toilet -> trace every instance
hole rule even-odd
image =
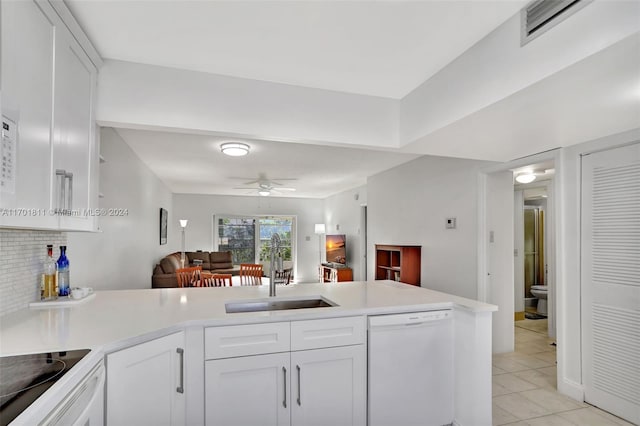
[[[548,286],[544,285],[533,285],[530,290],[533,296],[538,299],[537,308],[537,314],[547,316],[547,294]]]

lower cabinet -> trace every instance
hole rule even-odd
[[[206,361],[205,372],[205,397],[206,425],[244,426],[251,425],[271,426],[312,425],[354,426],[366,424],[366,386],[365,345],[350,346],[223,359]]]
[[[107,379],[106,422],[108,426],[143,425],[185,425],[184,362],[184,353],[185,337],[184,332],[179,332],[106,355]]]
[[[286,339],[281,346],[275,344],[283,340],[280,336],[289,336],[288,329],[289,323],[278,323],[212,328],[205,330],[205,346],[209,355],[205,363],[205,425],[210,426],[245,426],[250,425],[273,426],[366,426],[366,347],[364,340],[364,318],[353,318],[301,321],[291,322],[291,353]],[[277,347],[278,353],[256,354],[260,347],[267,350]],[[246,348],[245,356],[240,352],[239,342]]]
[[[251,356],[205,361],[205,422],[207,426],[221,425],[230,426],[234,425],[241,426],[253,425],[270,426],[288,426],[290,422],[291,391],[290,380],[290,353],[281,353]]]
[[[366,425],[366,386],[365,345],[350,346],[291,352],[291,387],[292,391],[291,412],[291,425],[316,425],[321,426],[330,425],[341,426]]]

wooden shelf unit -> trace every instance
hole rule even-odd
[[[421,286],[421,246],[382,245],[376,243],[376,259],[375,280],[382,280],[389,279],[417,286]]]
[[[353,281],[353,272],[351,268],[345,267],[335,267],[324,265],[320,265],[319,270],[322,276],[324,282],[336,282]]]

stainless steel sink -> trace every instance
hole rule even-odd
[[[321,297],[311,297],[313,298],[289,299],[282,300],[274,299],[267,299],[247,301],[237,302],[230,302],[225,304],[226,312],[229,313],[252,312],[265,311],[316,308],[338,306],[335,303]]]

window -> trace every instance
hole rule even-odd
[[[256,220],[253,218],[231,217],[220,217],[218,220],[218,251],[232,251],[232,259],[234,264],[247,263],[255,263],[256,252],[255,237]]]
[[[293,266],[295,255],[295,217],[291,216],[215,216],[217,246],[219,251],[231,251],[233,264],[248,263],[262,263],[268,269],[271,240],[272,235],[276,233],[280,236],[283,259],[289,267]]]
[[[291,239],[293,222],[293,218],[289,217],[270,217],[258,219],[260,234],[260,249],[259,253],[261,262],[270,261],[269,257],[271,244],[271,239],[274,234],[278,234],[281,239],[281,246],[283,257],[283,261],[292,261],[292,246]]]

